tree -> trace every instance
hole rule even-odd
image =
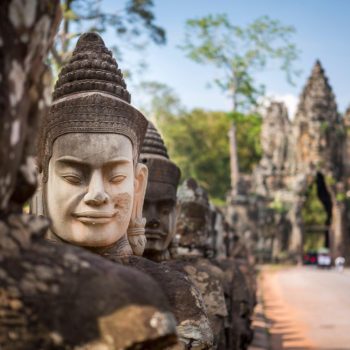
[[[0,40],[1,44],[0,57],[0,106],[1,112],[0,121],[0,217],[5,219],[4,213],[14,211],[21,211],[23,203],[30,198],[36,188],[35,163],[34,158],[37,132],[36,128],[38,119],[47,111],[48,104],[47,93],[47,86],[50,76],[47,67],[44,63],[46,55],[52,44],[54,36],[61,20],[61,13],[58,0],[44,0],[40,2],[31,1],[23,3],[15,0],[5,0],[0,2]],[[6,231],[0,229],[1,234]]]
[[[223,201],[230,184],[228,141],[226,136],[229,129],[230,121],[226,113],[222,112],[208,112],[198,109],[179,115],[169,115],[162,119],[162,122],[158,125],[164,138],[165,144],[167,145],[170,157],[180,168],[182,173],[182,179],[193,177],[208,191],[212,198]]]
[[[145,47],[146,43],[146,38],[150,38],[153,42],[160,45],[165,44],[166,40],[165,30],[159,26],[155,24],[155,17],[153,11],[153,0],[138,0],[116,1],[115,12],[103,11],[102,0],[62,0],[63,16],[63,22],[58,33],[58,37],[52,50],[53,61],[56,67],[61,67],[69,58],[71,54],[72,44],[73,39],[80,35],[83,31],[95,31],[99,33],[103,33],[113,28],[118,39],[118,45],[112,47],[120,62],[122,55],[121,45],[134,49],[141,49]],[[124,7],[116,8],[123,3]]]
[[[213,201],[218,204],[223,204],[225,200],[226,194],[230,187],[229,150],[228,138],[227,136],[232,119],[232,115],[219,111],[215,112],[195,109],[189,112],[183,111],[178,114],[163,114],[161,118],[157,120],[157,125],[163,137],[171,158],[180,168],[182,173],[182,180],[193,176],[209,193]],[[238,152],[239,161],[243,171],[250,171],[260,158],[259,137],[261,121],[261,117],[254,115],[247,115],[243,120],[237,121],[237,130]]]
[[[298,57],[298,51],[291,38],[295,30],[292,26],[284,26],[280,21],[271,19],[267,16],[260,17],[245,27],[234,26],[225,14],[210,15],[197,19],[190,19],[186,21],[184,45],[179,46],[189,58],[198,63],[212,65],[219,69],[223,75],[219,78],[215,78],[214,82],[221,90],[229,95],[232,101],[232,110],[243,112],[253,105],[257,104],[258,97],[264,93],[264,85],[258,85],[254,77],[254,73],[263,71],[271,61],[279,62],[281,68],[286,74],[288,82],[293,82],[293,78],[300,73],[292,67],[294,62]]]
[[[232,121],[236,123],[236,135],[238,147],[238,158],[241,172],[250,172],[261,158],[260,133],[262,120],[260,116],[253,114],[245,115],[237,113],[228,113],[221,111],[212,112],[199,109],[188,111],[182,104],[180,99],[172,88],[165,84],[153,81],[140,83],[139,87],[144,93],[146,103],[142,108],[146,115],[150,117],[161,133],[171,158],[180,168],[182,172],[182,180],[192,176],[197,179],[202,186],[208,190],[211,197],[217,204],[224,204],[225,196],[230,186],[230,181],[228,131]]]
[[[186,110],[182,105],[180,99],[174,90],[169,86],[163,83],[155,81],[144,81],[136,86],[136,90],[142,91],[142,96],[146,98],[139,102],[140,108],[151,120],[159,125],[163,123],[167,116],[173,115],[174,116],[182,113]]]
[[[245,173],[251,173],[255,165],[257,165],[261,158],[262,154],[261,144],[260,139],[261,128],[262,124],[262,117],[258,114],[242,114],[235,112],[228,114],[231,120],[234,122],[236,130],[236,137],[238,158],[239,168],[240,172]]]

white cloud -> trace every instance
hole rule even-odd
[[[289,119],[293,120],[296,112],[299,100],[300,99],[296,96],[292,94],[282,94],[268,93],[265,97],[264,96],[260,102],[259,100],[259,112],[263,115],[265,115],[266,108],[269,106],[272,101],[283,102],[286,106],[288,111]]]
[[[296,96],[292,94],[286,94],[282,95],[276,94],[271,94],[271,99],[280,102],[284,102],[288,110],[289,118],[291,120],[293,120],[296,112],[299,100],[300,99]]]

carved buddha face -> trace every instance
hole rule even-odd
[[[146,230],[145,234],[147,239],[146,250],[150,251],[159,252],[163,251],[167,249],[175,233],[176,217],[176,201],[174,197],[169,194],[161,183],[155,182],[149,182],[143,208],[143,214],[146,218]]]
[[[194,179],[187,179],[180,187],[178,191],[178,212],[176,232],[179,236],[179,246],[190,250],[207,251],[212,248],[213,241],[211,235],[211,212],[208,197],[204,189],[199,186]]]
[[[182,203],[179,210],[179,216],[178,220],[177,231],[181,236],[180,241],[180,245],[184,246],[193,247],[198,247],[202,248],[207,246],[210,234],[210,214],[209,207],[206,207],[198,203],[192,202],[188,202],[186,203]]]
[[[110,245],[116,242],[126,233],[134,208],[135,193],[145,188],[147,179],[147,170],[140,163],[135,167],[133,161],[133,145],[127,136],[116,134],[80,133],[70,133],[58,137],[53,144],[52,156],[49,163],[48,176],[46,191],[46,205],[48,214],[52,221],[52,231],[62,239],[73,244],[88,247],[101,247]]]

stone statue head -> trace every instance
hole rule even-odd
[[[145,138],[141,150],[140,161],[147,166],[149,172],[147,189],[143,209],[143,214],[146,219],[146,235],[147,241],[145,255],[154,260],[163,260],[167,258],[169,246],[174,236],[176,227],[176,192],[180,176],[180,170],[174,163],[170,161],[165,145],[160,135],[152,123],[149,123]]]
[[[135,255],[142,255],[145,243],[142,213],[142,208],[147,182],[148,171],[146,166],[138,162],[139,151],[147,128],[147,120],[137,109],[130,104],[130,96],[120,70],[110,51],[106,47],[100,36],[94,33],[86,33],[80,37],[70,62],[62,69],[53,94],[53,103],[47,116],[43,121],[39,146],[38,163],[42,181],[43,213],[51,218],[52,237],[80,246],[99,249],[115,246],[116,243],[123,246],[123,254],[131,253],[130,245]]]
[[[194,179],[190,178],[181,185],[178,190],[178,202],[177,200],[178,212],[176,234],[179,235],[179,254],[182,255],[193,254],[206,255],[208,251],[212,249],[211,226],[211,211],[208,196],[206,192]]]
[[[264,116],[261,132],[261,145],[263,153],[262,165],[266,168],[272,168],[280,170],[284,167],[288,137],[290,130],[290,125],[287,108],[283,102],[272,102],[268,108],[265,117]]]

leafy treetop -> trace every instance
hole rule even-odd
[[[270,61],[276,61],[280,63],[280,67],[286,74],[288,81],[292,83],[294,77],[300,73],[294,69],[293,64],[298,57],[298,51],[291,39],[295,29],[291,26],[285,26],[280,21],[272,19],[267,16],[259,17],[245,27],[233,25],[225,14],[210,15],[197,19],[190,19],[186,22],[184,43],[180,47],[190,59],[198,63],[212,65],[221,71],[221,77],[214,79],[214,84],[229,95],[232,101],[232,109],[236,111],[245,111],[257,103],[258,99],[264,92],[264,86],[257,83],[254,74],[262,72]]]
[[[153,42],[159,45],[165,44],[166,40],[165,30],[155,23],[155,16],[153,10],[154,5],[152,0],[137,0],[117,1],[113,2],[115,9],[112,11],[108,10],[102,0],[62,0],[63,21],[58,34],[58,40],[56,40],[52,51],[53,61],[57,68],[61,67],[70,57],[72,48],[72,41],[83,32],[90,31],[94,31],[100,33],[106,32],[109,28],[115,30],[116,37],[118,40],[118,44],[112,47],[119,60],[121,60],[123,45],[132,49],[141,49],[145,47],[149,38]]]

